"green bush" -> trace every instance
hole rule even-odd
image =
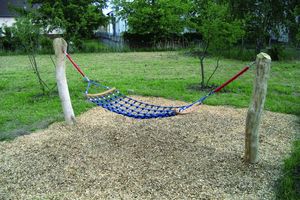
[[[82,45],[82,47],[81,51],[84,52],[103,52],[112,51],[112,49],[107,46],[106,46],[98,40],[85,40]]]
[[[272,45],[272,47],[267,49],[267,52],[271,57],[273,61],[283,60],[284,56],[284,46],[282,45]]]
[[[255,53],[255,49],[248,49],[237,47],[235,47],[229,48],[231,49],[215,52],[217,51],[210,51],[209,49],[207,54],[208,56],[221,57],[231,59],[241,60],[246,61],[254,61],[256,55]],[[186,49],[185,54],[192,56],[199,56],[199,54],[201,54],[203,50],[204,49],[198,46],[200,45],[195,45],[191,47]]]
[[[1,32],[3,36],[4,37],[0,38],[0,46],[2,50],[7,51],[17,51],[18,47],[20,47],[20,42],[19,44],[17,40],[13,35],[13,28],[11,27],[4,26],[2,31]]]
[[[218,55],[214,55],[216,56],[220,56],[231,59],[234,59],[246,61],[252,61],[254,60],[256,56],[255,49],[249,49],[238,47],[233,47],[229,49],[228,50],[219,52]]]
[[[39,53],[48,54],[52,54],[53,52],[53,48],[52,44],[53,40],[48,37],[44,36],[45,37],[41,37],[39,43],[40,47],[39,49]]]
[[[80,48],[77,47],[73,49],[75,51],[88,53],[101,52],[127,52],[131,50],[126,46],[119,46],[117,45],[113,47],[105,44],[98,39],[91,39],[89,40],[82,40],[82,44],[81,44]]]

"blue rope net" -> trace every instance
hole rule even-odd
[[[94,96],[87,96],[87,99],[91,102],[108,110],[125,116],[139,119],[162,118],[174,116],[179,112],[183,111],[196,104],[201,104],[210,94],[203,97],[194,103],[183,106],[163,106],[150,104],[134,99],[123,94],[119,90],[115,90],[112,92],[104,95]],[[85,93],[88,94],[88,91],[91,86],[94,85],[102,87],[106,89],[110,89],[110,88],[94,81],[88,80],[88,86]]]
[[[237,78],[249,69],[255,62],[251,63],[251,64],[240,71],[227,81],[198,100],[190,104],[183,106],[162,106],[145,103],[131,98],[121,93],[117,90],[113,89],[113,90],[109,87],[101,84],[98,82],[89,79],[83,72],[80,68],[73,60],[67,52],[65,52],[66,56],[70,61],[79,73],[83,76],[84,80],[88,82],[88,85],[85,92],[88,100],[108,110],[125,116],[142,119],[170,117],[179,114],[186,114],[185,110],[190,111],[186,109],[188,109],[195,105],[200,105],[207,98],[213,94],[219,91]],[[107,91],[103,93],[91,95],[87,93],[92,85],[106,89]]]

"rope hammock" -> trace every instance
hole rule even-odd
[[[203,102],[206,99],[210,96],[218,92],[227,85],[233,81],[247,71],[250,67],[250,65],[245,67],[231,78],[227,81],[218,87],[196,101],[190,104],[182,106],[163,106],[150,104],[134,99],[123,94],[115,88],[111,88],[107,86],[103,85],[98,82],[89,79],[66,51],[65,54],[68,59],[74,67],[81,75],[88,84],[85,93],[87,100],[112,112],[123,115],[129,117],[140,119],[161,118],[169,117],[177,115],[187,114],[192,112],[196,110]],[[103,92],[95,94],[89,94],[89,89],[93,86],[101,87],[107,90]]]

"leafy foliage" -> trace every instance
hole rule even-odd
[[[18,46],[14,39],[12,32],[12,28],[5,25],[1,28],[0,36],[1,34],[0,41],[0,45],[1,49],[5,50],[16,51]]]
[[[207,81],[205,85],[205,79],[204,60],[207,55],[208,49],[212,52],[218,52],[222,50],[227,50],[241,38],[245,33],[242,28],[242,20],[233,19],[231,16],[228,4],[213,2],[215,1],[195,1],[194,5],[190,18],[191,26],[201,33],[203,37],[203,49],[199,50],[199,55],[201,70],[201,87],[204,88],[208,86],[208,81]],[[218,62],[216,69],[219,67]],[[212,74],[208,80],[211,78],[213,74]]]
[[[236,19],[241,19],[245,21],[246,39],[250,42],[254,42],[256,46],[256,52],[258,52],[264,47],[266,42],[269,41],[270,33],[278,37],[280,33],[281,34],[289,32],[290,39],[293,39],[293,31],[292,30],[295,25],[295,16],[293,10],[296,5],[298,0],[290,0],[286,1],[278,0],[254,0],[256,1],[248,0],[228,0],[229,2],[231,13]]]
[[[26,49],[24,50],[28,53],[33,53],[38,49],[39,45],[40,38],[42,37],[40,33],[40,27],[37,25],[33,24],[29,18],[25,17],[20,17],[22,18],[17,18],[17,19],[16,23],[12,26],[12,34],[14,39],[19,43],[21,48]]]
[[[237,42],[245,33],[242,28],[242,20],[232,19],[231,14],[229,10],[228,4],[220,4],[209,0],[206,4],[200,1],[196,1],[194,5],[193,14],[191,18],[191,26],[193,27],[202,34],[205,43],[209,43],[210,48],[216,50],[220,50],[228,48]]]
[[[119,10],[118,14],[123,18],[128,20],[129,33],[136,34],[153,35],[151,40],[156,41],[163,39],[169,36],[169,35],[181,33],[183,31],[186,24],[186,15],[188,11],[189,7],[188,1],[176,0],[136,0],[131,2],[124,0],[115,0],[114,3]]]
[[[299,44],[300,42],[300,5],[299,5],[295,7],[294,14],[298,19],[298,21],[296,25],[297,27],[296,29],[298,30],[296,35],[296,39]]]
[[[62,30],[65,38],[68,40],[78,38],[91,38],[93,35],[93,31],[101,25],[105,25],[107,21],[107,17],[102,13],[102,9],[106,6],[106,0],[94,1],[96,0],[70,0],[66,1],[60,0],[55,1],[49,0],[30,0],[29,2],[33,5],[37,5],[37,8],[31,11],[32,15],[33,22],[42,26],[46,32],[50,32],[54,30]]]
[[[36,61],[36,53],[40,46],[40,42],[44,36],[40,34],[41,28],[37,25],[32,23],[31,19],[27,17],[19,17],[16,22],[11,28],[11,32],[8,32],[8,37],[10,37],[14,40],[14,44],[18,44],[20,45],[16,48],[22,48],[28,55],[29,60],[33,71],[36,76],[40,86],[42,93],[45,94],[46,90],[50,90],[50,89],[47,84],[43,81],[42,76],[41,78],[39,67]]]

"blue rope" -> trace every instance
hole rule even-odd
[[[176,111],[181,112],[189,108],[194,105],[200,105],[204,100],[216,92],[213,91],[206,95],[202,97],[198,100],[190,104],[183,106],[162,106],[145,103],[144,102],[133,99],[122,94],[117,90],[115,92],[106,96],[100,97],[89,97],[88,100],[106,109],[116,113],[131,117],[144,119],[161,117],[168,117],[176,115]],[[71,58],[66,52],[66,55],[71,62],[74,66],[84,78],[85,81],[88,82],[85,92],[87,96],[88,92],[92,85],[106,89],[111,89],[110,87],[103,85],[97,81],[91,80],[87,77],[85,75],[75,62]],[[236,78],[243,73],[249,69],[255,62],[252,62],[248,68],[243,70],[236,75],[227,82],[224,83],[221,88],[225,86]]]
[[[198,100],[190,104],[183,106],[163,106],[145,103],[141,101],[134,99],[123,94],[117,90],[112,93],[105,96],[95,97],[89,97],[88,99],[89,101],[98,105],[112,112],[126,116],[139,119],[162,118],[174,116],[176,115],[176,108],[180,112],[185,110],[196,104],[200,104],[208,97],[213,94],[213,91]],[[106,89],[110,89],[110,87],[101,84],[95,81],[89,80],[88,85],[84,94],[88,94],[89,89],[94,85],[98,87],[101,87]]]

